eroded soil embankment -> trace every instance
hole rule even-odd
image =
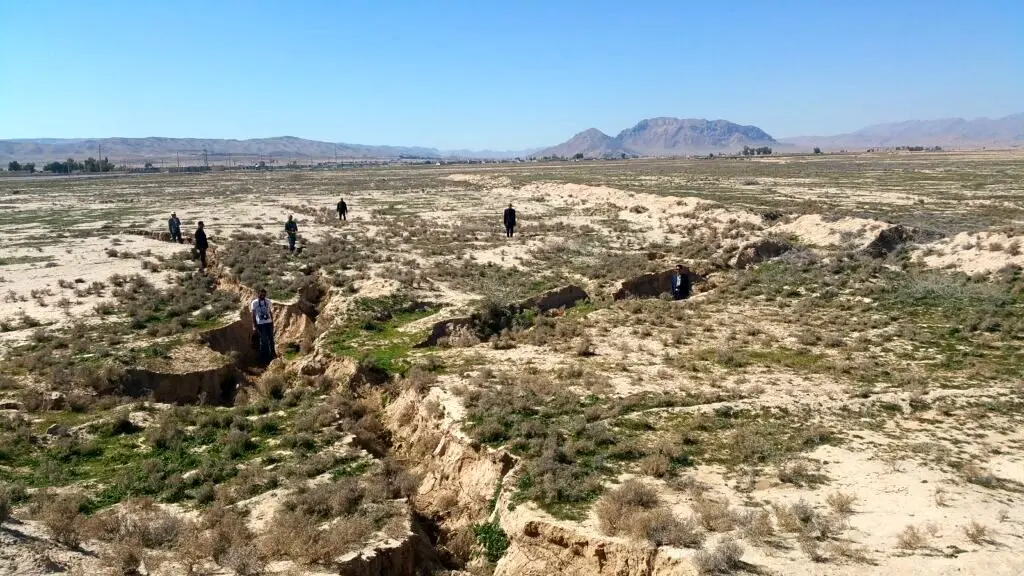
[[[496,565],[495,574],[503,576],[537,576],[555,574],[590,576],[607,573],[623,576],[688,576],[698,574],[689,559],[682,555],[674,556],[671,550],[605,537],[557,522],[529,505],[511,505],[517,474],[517,459],[503,450],[492,450],[473,441],[461,432],[458,422],[445,409],[441,415],[436,408],[457,401],[438,388],[420,390],[409,388],[387,407],[385,423],[392,435],[394,453],[405,461],[415,463],[411,470],[423,479],[413,503],[416,512],[430,519],[439,529],[438,545],[442,547],[460,531],[474,524],[497,521],[509,538],[509,549]]]

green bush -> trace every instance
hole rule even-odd
[[[494,563],[501,559],[506,552],[509,546],[509,540],[506,533],[501,528],[497,521],[473,525],[473,531],[478,544],[483,548],[484,555],[490,563]]]

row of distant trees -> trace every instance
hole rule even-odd
[[[105,157],[101,160],[97,160],[93,157],[89,157],[82,163],[70,158],[63,162],[57,161],[44,164],[43,171],[54,173],[91,172],[109,172],[115,169],[114,165]],[[33,174],[36,170],[36,165],[33,163],[27,163],[23,164],[16,161],[11,161],[8,165],[8,171],[27,171]]]
[[[11,161],[8,165],[8,171],[16,172],[17,171],[26,171],[30,173],[35,173],[36,169],[35,163],[28,163],[22,164],[16,161]]]
[[[772,149],[767,146],[752,148],[748,146],[744,146],[742,153],[745,156],[764,155],[768,155],[772,154]]]

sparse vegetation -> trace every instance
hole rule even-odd
[[[914,467],[927,465],[935,504],[962,519],[961,509],[1024,491],[992,456],[1014,459],[1017,446],[984,440],[1020,427],[1024,281],[1020,267],[985,268],[987,260],[1011,262],[1019,252],[1021,210],[1009,192],[1022,175],[1019,162],[983,153],[954,156],[788,155],[780,161],[735,158],[479,166],[460,176],[450,167],[346,168],[344,173],[304,170],[212,171],[192,180],[150,173],[153,191],[173,186],[180,205],[202,207],[213,245],[208,275],[197,274],[190,254],[149,234],[152,196],[116,180],[0,182],[0,194],[22,195],[0,217],[15,233],[0,264],[50,275],[30,287],[4,269],[0,391],[0,523],[33,522],[45,530],[39,546],[95,550],[102,570],[125,575],[163,562],[172,572],[256,574],[289,560],[293,571],[337,571],[339,559],[375,539],[406,537],[412,512],[425,515],[445,567],[485,572],[509,553],[530,554],[530,537],[505,533],[491,515],[532,501],[574,531],[574,522],[595,513],[601,532],[647,546],[690,547],[701,574],[774,571],[783,553],[788,570],[829,571],[812,563],[869,563],[885,571],[900,551],[937,550],[917,558],[927,570],[940,547],[936,525],[911,525],[884,551],[848,539],[847,524],[864,529],[856,513],[877,509],[871,486],[841,477],[854,457],[888,485],[918,480]],[[138,384],[137,368],[193,369],[213,332],[232,371],[219,398],[160,403]],[[267,368],[249,366],[247,333],[230,324],[254,287],[295,303],[278,321],[280,359]],[[680,303],[663,296],[613,299],[622,279],[669,270],[681,261],[694,273],[695,298]],[[300,252],[289,255],[274,223],[240,222],[227,206],[257,200],[300,219]],[[524,204],[523,238],[506,241],[481,203],[493,188]],[[493,495],[475,494],[473,484],[431,467],[456,454],[465,470],[515,470]],[[542,314],[514,303],[567,282],[585,287],[589,301]],[[876,258],[862,250],[885,227],[848,216],[903,222],[918,236]],[[794,248],[784,255],[738,269],[736,257],[761,238],[785,239]],[[996,532],[985,523],[961,521],[950,536],[976,544],[972,557],[992,550]],[[71,270],[67,253],[73,242],[117,275],[95,282],[92,271]],[[340,223],[320,194],[333,187],[354,198],[358,218]],[[422,346],[436,315],[470,319],[434,346]],[[40,210],[35,200],[57,196],[91,202],[75,211]],[[749,566],[734,538],[766,550]],[[917,488],[908,494],[907,509],[933,503]],[[431,484],[419,492],[409,469],[425,472]],[[957,549],[942,540],[943,561],[954,565]],[[984,250],[985,262],[964,259],[964,250]],[[1000,533],[1014,531],[1014,520],[999,516]],[[264,516],[258,523],[245,516],[255,502]],[[999,545],[1016,552],[1016,539],[999,537]],[[606,186],[599,195],[577,184]]]

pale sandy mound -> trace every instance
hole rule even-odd
[[[156,255],[166,257],[187,248],[181,245],[137,236],[119,235],[120,244],[114,245],[111,238],[105,239],[97,237],[71,240],[66,246],[42,246],[38,249],[21,247],[5,250],[3,258],[15,263],[0,266],[0,319],[19,325],[19,316],[27,315],[45,324],[64,325],[75,319],[82,319],[93,315],[96,304],[112,299],[109,278],[116,274],[126,276],[141,275],[157,287],[167,287],[168,271],[152,272],[142,268],[142,260],[156,262]],[[108,255],[107,250],[132,253],[136,257],[124,258]],[[93,287],[94,281],[106,284],[103,288]]]
[[[969,274],[994,272],[1009,265],[1024,266],[1024,240],[1018,237],[1011,237],[1003,233],[963,233],[922,246],[916,253],[926,266],[935,268],[959,270]]]
[[[880,231],[888,227],[888,224],[876,220],[848,217],[832,221],[825,221],[820,214],[810,214],[802,216],[790,222],[774,226],[772,231],[786,235],[794,235],[811,245],[821,247],[828,247],[851,243],[860,248],[864,247],[874,239]]]
[[[511,180],[507,177],[457,173],[446,176],[445,180],[457,182],[464,182],[476,184],[498,186],[507,186],[511,184]]]

